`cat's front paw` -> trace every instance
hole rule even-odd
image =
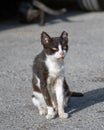
[[[47,111],[45,109],[40,111],[39,110],[40,115],[47,115]]]
[[[46,119],[54,119],[56,117],[56,113],[51,113],[53,114],[48,114],[46,115]]]
[[[68,113],[61,113],[60,112],[59,117],[65,119],[69,117]]]
[[[52,119],[56,117],[57,113],[57,111],[55,111],[53,107],[47,107],[47,112],[48,112],[46,116],[46,119]]]

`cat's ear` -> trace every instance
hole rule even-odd
[[[68,33],[65,31],[63,31],[60,37],[63,39],[68,40]]]
[[[50,43],[51,39],[51,38],[46,32],[42,32],[41,35],[41,43],[44,45],[48,45]]]

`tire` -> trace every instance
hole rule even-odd
[[[104,0],[99,0],[99,4],[102,10],[104,10]]]
[[[101,6],[100,5],[99,0],[78,0],[78,3],[81,9],[88,11],[98,11],[102,10]]]

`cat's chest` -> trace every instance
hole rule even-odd
[[[55,78],[59,76],[62,76],[63,78],[64,74],[64,64],[63,60],[61,61],[53,61],[49,59],[47,59],[46,62],[45,62],[48,69],[49,75],[51,77],[55,77]]]

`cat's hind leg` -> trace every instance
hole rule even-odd
[[[32,97],[32,101],[34,105],[38,108],[40,115],[46,115],[46,119],[51,119],[55,117],[55,115],[53,107],[49,106],[46,105],[44,98],[42,94],[34,91]]]
[[[40,115],[46,115],[47,113],[46,103],[45,103],[43,95],[41,93],[37,92],[34,91],[32,97],[32,101],[34,105],[38,108]]]

